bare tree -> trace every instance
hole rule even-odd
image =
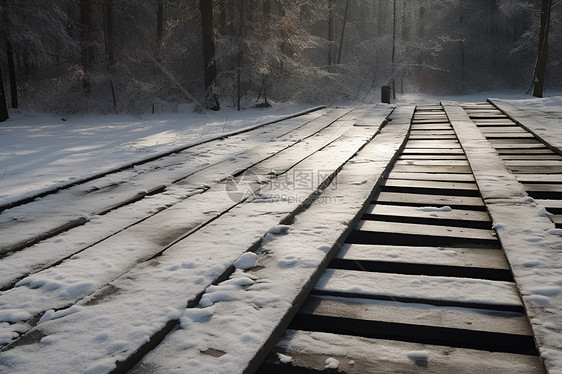
[[[6,55],[8,63],[8,72],[10,85],[11,95],[11,104],[12,108],[18,108],[18,97],[16,77],[14,59],[13,46],[11,38],[10,24],[9,15],[9,7],[6,0],[2,0],[3,10],[3,17],[4,31],[6,50]]]
[[[2,75],[1,66],[0,67],[0,122],[2,122],[6,121],[9,117],[7,108],[6,103],[6,99],[4,89],[3,79]]]
[[[207,109],[218,111],[220,107],[217,95],[213,91],[213,85],[217,75],[217,72],[215,60],[215,46],[213,36],[213,5],[212,0],[200,0],[200,8],[202,24],[203,53],[204,55],[204,72],[206,96],[205,101],[205,105]]]
[[[550,26],[550,17],[552,6],[552,0],[542,0],[541,17],[541,22],[539,39],[538,54],[536,64],[534,71],[534,77],[533,81],[534,85],[533,96],[542,98],[545,84],[546,66],[548,58],[548,48],[549,50],[548,42]]]

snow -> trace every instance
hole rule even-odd
[[[224,195],[224,185],[215,185],[234,165],[251,166],[253,158],[231,157],[227,166],[205,169],[229,153],[213,153],[203,147],[194,160],[202,172],[192,178],[192,182],[103,215],[85,215],[89,223],[0,260],[0,286],[18,285],[0,293],[0,344],[6,344],[32,327],[26,320],[39,315],[37,344],[24,345],[1,353],[0,371],[15,367],[31,372],[39,366],[50,372],[106,373],[170,321],[178,320],[178,332],[165,342],[178,345],[153,362],[176,372],[195,372],[217,364],[231,365],[248,360],[244,346],[259,344],[274,326],[263,316],[269,312],[279,316],[292,302],[284,297],[295,291],[291,287],[306,278],[333,247],[327,244],[334,236],[334,228],[344,228],[353,219],[348,212],[361,208],[362,201],[343,204],[338,190],[325,190],[330,199],[314,201],[315,213],[291,217],[298,223],[305,219],[309,223],[296,230],[292,224],[280,223],[306,199],[309,193],[294,194],[277,200],[267,198],[278,195],[273,185],[266,185],[256,199],[230,211],[231,217],[216,221],[177,244],[175,233],[209,219],[230,208],[234,202]],[[32,113],[13,113],[10,121],[0,124],[0,205],[136,162],[135,176],[145,174],[148,169],[139,163],[144,159],[217,137],[305,109],[301,107],[289,107],[274,111],[219,112],[214,118],[192,113],[149,115],[139,118],[124,116],[90,116],[68,118],[66,122],[54,117]],[[522,220],[518,226],[502,221],[494,222],[494,230],[511,237],[517,262],[524,270],[527,284],[521,294],[535,308],[544,308],[546,314],[531,310],[532,323],[549,347],[560,347],[562,320],[555,317],[562,309],[560,260],[550,256],[553,248],[557,249],[562,231],[550,225],[545,229],[546,211],[531,199],[518,197],[517,204],[529,207],[532,220]],[[390,277],[386,274],[357,283],[355,292],[393,294],[393,289],[407,290],[413,299],[438,290],[444,299],[475,303],[490,302],[519,306],[517,291],[502,283],[442,277],[429,282],[423,277]],[[360,154],[350,165],[364,172],[336,179],[338,184],[354,191],[368,191],[373,183],[373,170],[385,163]],[[315,339],[301,338],[312,347],[314,343],[327,354],[326,367],[335,369],[355,362],[346,347],[329,335],[317,333]],[[440,361],[440,353],[421,350],[415,343],[407,353],[388,346],[380,346],[378,354],[386,350],[397,360]],[[562,96],[543,99],[510,100],[511,105],[523,103],[556,116],[562,112]],[[46,223],[68,216],[72,208],[46,196],[37,203],[47,207],[59,204],[56,217],[45,217]],[[349,157],[345,148],[362,142],[359,138],[336,147],[327,145],[325,153],[336,154],[340,161]],[[548,347],[540,354],[557,368],[562,368],[562,350]],[[412,95],[400,99],[399,103],[434,104],[444,97]],[[458,292],[466,282],[476,283],[486,297],[483,301]],[[179,173],[178,152],[161,164],[163,171]],[[446,264],[449,258],[462,255],[453,249],[434,250],[437,261]],[[464,102],[502,96],[496,92],[479,95],[447,98]],[[485,182],[500,195],[506,189],[501,178],[491,176]],[[519,210],[497,203],[494,209],[505,217],[518,217]],[[118,179],[92,183],[89,188],[100,190],[129,178],[121,175]],[[261,178],[273,170],[284,170],[279,159],[255,174]],[[318,158],[306,164],[332,167],[337,162]],[[33,211],[9,211],[10,219],[24,219]],[[145,195],[151,190],[141,183],[133,185],[132,193]],[[380,259],[400,258],[402,251],[378,253]],[[173,243],[164,254],[149,241]],[[101,193],[98,200],[84,201],[85,206],[106,206]],[[218,358],[199,353],[210,349],[228,353]],[[341,288],[332,277],[318,287]],[[194,295],[202,295],[198,306],[185,308]],[[425,212],[447,212],[451,209],[427,207],[418,208]],[[228,279],[216,285],[213,281],[231,269]],[[283,363],[291,363],[290,352],[277,355]],[[138,230],[128,234],[122,229],[138,224]],[[257,147],[263,140],[244,138]],[[299,142],[298,152],[306,150],[307,142]],[[256,252],[247,251],[248,243],[255,243]],[[175,354],[184,350],[191,352],[185,358]],[[220,330],[220,345],[212,335]],[[83,331],[92,331],[85,340]],[[161,212],[145,220],[147,214]],[[326,201],[341,201],[339,206]]]
[[[332,357],[328,357],[330,358],[326,359],[325,366],[326,369],[338,369],[339,367],[339,361],[336,359]]]
[[[31,194],[59,187],[93,175],[139,162],[150,157],[180,149],[188,145],[227,135],[239,130],[268,122],[309,109],[305,107],[287,106],[266,110],[252,109],[239,112],[232,109],[227,109],[211,114],[184,113],[148,114],[141,117],[134,117],[127,115],[89,115],[61,118],[41,113],[19,112],[10,113],[10,119],[0,124],[0,206]]]

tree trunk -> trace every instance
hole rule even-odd
[[[396,62],[395,64],[396,46],[396,31],[397,27],[396,0],[393,0],[393,26],[392,49],[392,83],[391,81],[392,89],[392,93],[393,99],[396,99],[395,88],[396,84],[395,84]]]
[[[328,66],[332,65],[333,61],[332,52],[333,54],[333,42],[334,38],[333,35],[334,13],[334,5],[333,0],[329,0],[328,7]]]
[[[11,40],[10,26],[9,17],[9,10],[8,5],[6,0],[3,0],[2,3],[4,9],[3,14],[4,28],[4,32],[6,47],[6,54],[8,65],[9,80],[10,84],[11,96],[11,104],[12,108],[18,108],[18,102],[17,85],[15,69],[13,48]]]
[[[538,54],[534,75],[534,85],[533,96],[542,98],[544,90],[547,59],[548,61],[548,42],[550,23],[550,14],[552,6],[552,0],[542,0],[541,19],[541,23],[539,39]]]
[[[346,0],[346,5],[344,15],[343,22],[340,39],[340,40],[337,63],[339,65],[341,62],[341,58],[344,41],[345,31],[346,26],[347,22],[349,5],[349,0]]]
[[[217,74],[215,59],[215,47],[213,37],[213,7],[212,0],[200,0],[200,7],[202,23],[203,55],[204,53],[204,67],[205,89],[206,93],[205,104],[206,108],[216,111],[220,110],[220,106],[218,100],[217,95],[213,93],[213,84],[216,78]]]
[[[106,0],[106,23],[105,42],[107,61],[110,66],[114,65],[115,59],[115,38],[114,27],[113,4],[113,0]]]
[[[227,33],[226,24],[227,26],[227,14],[225,0],[221,0],[220,2],[219,0],[219,30],[221,35],[226,35]]]
[[[265,16],[266,20],[269,20],[271,16],[271,6],[272,8],[271,0],[263,0],[263,15]]]
[[[244,32],[245,14],[244,9],[245,7],[244,0],[238,0],[239,22],[238,26],[239,26],[238,32],[239,40],[238,64],[237,69],[237,110],[240,111],[241,109],[241,98],[242,94],[241,79],[242,66],[243,52],[243,40]]]
[[[2,122],[6,121],[9,117],[6,102],[2,73],[1,69],[1,65],[0,68],[0,122]]]
[[[80,15],[81,27],[80,31],[81,41],[81,51],[82,65],[84,69],[85,75],[82,82],[83,88],[89,89],[90,83],[88,76],[88,72],[93,64],[94,54],[94,44],[92,38],[93,33],[92,12],[92,7],[91,0],[80,0]]]
[[[158,50],[160,50],[161,45],[163,37],[163,25],[164,11],[164,7],[163,0],[158,0],[157,7],[157,38]]]

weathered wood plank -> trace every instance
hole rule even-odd
[[[327,269],[314,288],[313,294],[352,297],[357,297],[373,299],[423,303],[434,305],[458,306],[519,312],[523,311],[521,302],[515,285],[511,282],[492,281],[466,278],[444,277],[433,277],[357,271],[333,269]],[[467,293],[468,288],[471,292]]]
[[[436,173],[459,173],[464,174],[471,173],[471,170],[469,166],[461,166],[463,165],[455,166],[451,166],[429,165],[396,165],[393,170],[396,172],[404,172],[413,173],[417,172]]]
[[[510,166],[509,169],[515,174],[558,174],[562,173],[562,166]]]
[[[562,174],[518,174],[514,177],[521,183],[541,183],[539,182],[548,183],[562,183]]]
[[[386,183],[387,191],[388,187],[395,188],[403,188],[426,189],[435,190],[441,193],[446,191],[451,194],[458,195],[479,191],[475,183],[452,182],[432,181],[402,180],[400,179],[388,179]]]
[[[407,172],[391,171],[388,178],[396,179],[417,180],[437,181],[456,182],[471,182],[475,180],[472,174],[461,174],[435,173],[413,172]]]
[[[464,155],[463,149],[459,147],[455,148],[446,148],[442,149],[415,147],[417,148],[405,148],[402,153],[403,155],[418,154],[425,155],[425,156],[437,154],[435,155]]]
[[[312,296],[301,308],[300,313],[315,316],[339,317],[370,321],[375,321],[393,324],[403,324],[415,326],[421,325],[473,331],[482,331],[518,335],[531,336],[531,330],[524,314],[500,312],[489,310],[465,309],[419,304],[412,304],[377,300],[351,299],[338,297]]]
[[[397,222],[390,222],[363,220],[357,225],[356,230],[374,233],[385,233],[405,235],[417,235],[431,237],[457,238],[464,239],[475,239],[495,241],[496,237],[495,232],[492,230],[447,226],[414,224]]]
[[[379,215],[403,217],[410,217],[429,218],[437,220],[453,220],[490,222],[489,218],[486,212],[479,211],[444,209],[428,207],[393,206],[376,203],[377,204],[371,204],[365,213],[373,215]]]
[[[387,203],[403,203],[427,206],[469,206],[474,207],[483,206],[483,202],[481,198],[477,197],[464,197],[458,196],[436,195],[424,195],[422,200],[418,194],[395,193],[391,192],[381,192],[377,200],[378,202]]]
[[[465,156],[460,154],[450,155],[438,155],[432,154],[434,155],[420,154],[403,154],[397,159],[402,160],[466,160]]]
[[[555,160],[562,161],[562,156],[552,153],[550,154],[523,155],[517,154],[512,154],[504,155],[503,154],[502,159],[506,161],[519,160]]]
[[[508,270],[509,266],[502,251],[494,249],[466,248],[440,247],[391,246],[387,245],[353,244],[345,244],[342,249],[335,257],[339,259],[350,260],[363,260],[410,263],[465,267],[474,267],[494,269]]]
[[[407,160],[398,160],[395,165],[405,165],[428,166],[469,166],[468,160],[435,160],[431,159],[427,160],[411,160],[405,159]]]
[[[305,368],[306,372],[322,372],[326,367],[327,352],[339,361],[339,371],[351,374],[377,373],[384,374],[404,373],[463,374],[485,373],[490,374],[532,374],[545,372],[539,358],[533,356],[483,351],[457,348],[444,348],[443,346],[346,336],[341,336],[327,333],[299,331],[292,330],[287,332],[276,348],[277,352],[282,352],[292,358],[291,364],[280,364],[278,355],[274,352],[268,360],[269,365],[260,374],[274,374],[291,372],[290,366]]]
[[[528,133],[510,132],[506,132],[500,133],[492,132],[488,133],[484,133],[487,139],[494,140],[500,139],[499,140],[507,139],[511,140],[515,139],[519,140],[520,139],[535,139],[535,138],[532,134]]]
[[[509,155],[536,155],[551,154],[552,152],[551,150],[543,146],[544,147],[526,148],[498,148],[496,146],[496,151],[500,156]]]

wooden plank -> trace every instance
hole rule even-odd
[[[550,154],[546,154],[528,155],[518,155],[520,154],[514,155],[504,155],[503,154],[502,159],[507,161],[516,160],[557,160],[562,161],[562,156],[552,153]]]
[[[444,148],[449,149],[460,148],[460,144],[456,141],[443,141],[421,140],[414,140],[406,142],[406,148],[435,148],[440,149]]]
[[[345,244],[341,250],[336,256],[336,258],[346,260],[357,260],[362,261],[366,260],[388,262],[441,265],[445,266],[472,267],[494,269],[509,270],[509,266],[502,251],[494,249],[466,248],[440,247],[393,246],[387,245],[353,244]]]
[[[496,236],[493,230],[446,226],[413,224],[397,222],[387,222],[363,220],[357,225],[356,230],[362,231],[366,231],[374,233],[385,233],[405,235],[421,235],[429,237],[460,238],[465,239],[496,240]]]
[[[469,166],[450,166],[428,165],[397,165],[392,169],[397,172],[417,172],[442,173],[459,173],[464,174],[471,173],[471,170]]]
[[[491,139],[523,139],[535,139],[534,135],[529,133],[512,132],[508,132],[498,133],[493,132],[489,133],[484,133],[486,137],[486,138]]]
[[[399,165],[432,166],[469,166],[468,160],[431,160],[433,159],[427,160],[411,160],[405,159],[407,160],[398,160],[394,165]]]
[[[485,373],[490,374],[526,374],[545,373],[539,357],[533,356],[455,348],[446,348],[442,346],[338,335],[327,333],[289,330],[276,346],[276,351],[282,352],[292,358],[292,362],[288,364],[280,363],[278,355],[274,352],[268,359],[267,364],[259,374],[291,373],[291,366],[303,369],[303,373],[321,372],[325,370],[327,356],[326,351],[330,352],[331,356],[339,361],[339,372],[351,374],[378,373],[383,374],[406,373],[463,374]],[[415,352],[419,354],[427,354],[428,361],[415,359]]]
[[[412,130],[423,131],[421,130],[432,131],[432,130],[439,131],[447,131],[451,130],[451,126],[448,124],[412,124],[411,129]]]
[[[499,150],[503,150],[505,149],[513,151],[517,151],[527,149],[531,149],[544,150],[545,146],[541,143],[529,143],[507,142],[499,141],[501,142],[495,142],[494,139],[489,140],[495,148]],[[512,141],[514,140],[509,140]]]
[[[437,173],[422,173],[424,172],[415,173],[399,172],[394,170],[389,174],[389,178],[395,179],[418,180],[432,180],[437,181],[460,182],[471,182],[475,180],[472,174],[459,174]]]
[[[325,295],[367,298],[372,299],[419,303],[426,303],[432,305],[455,306],[471,308],[478,308],[518,312],[524,312],[515,284],[511,282],[491,281],[467,278],[445,277],[434,277],[357,271],[333,269],[327,269],[320,278],[314,289],[313,293],[319,295]]]
[[[410,140],[455,140],[457,136],[453,135],[444,135],[424,134],[411,134],[409,137]]]
[[[527,192],[549,192],[558,193],[562,192],[562,184],[550,184],[524,183],[523,186]]]
[[[513,155],[511,154],[520,155],[533,155],[552,154],[551,150],[543,146],[544,147],[535,147],[534,149],[530,148],[512,148],[514,149],[508,148],[500,148],[496,147],[496,152],[502,156],[507,155]]]
[[[420,147],[418,148],[406,148],[402,151],[402,155],[416,154],[429,155],[435,155],[433,154],[442,155],[464,155],[463,149],[459,147],[453,148],[445,148],[441,149],[431,148],[426,148]]]
[[[514,177],[521,183],[538,183],[542,182],[547,183],[562,183],[562,174],[518,174]]]
[[[378,215],[404,217],[412,217],[429,218],[439,220],[450,220],[490,222],[489,218],[486,212],[465,210],[453,210],[425,207],[394,206],[381,204],[371,204],[365,213],[372,215]]]
[[[562,166],[512,166],[508,168],[514,173],[517,174],[558,174],[562,173]]]
[[[385,185],[386,187],[401,188],[427,189],[436,190],[442,190],[442,192],[447,192],[451,194],[460,194],[470,192],[474,192],[478,191],[478,186],[474,183],[453,182],[431,181],[404,180],[398,179],[388,179]],[[457,191],[456,193],[452,193],[453,189]]]
[[[490,138],[492,139],[488,139],[494,146],[503,145],[505,144],[510,145],[539,145],[543,147],[545,147],[545,145],[534,138],[532,139],[523,138],[521,139],[499,138]]]
[[[489,126],[481,128],[480,131],[485,134],[492,133],[509,133],[507,134],[516,133],[522,133],[529,134],[529,132],[528,132],[519,126],[518,126],[514,124],[511,126]]]
[[[426,206],[469,206],[474,207],[479,206],[483,206],[483,202],[481,198],[477,197],[465,197],[441,195],[424,195],[422,200],[418,194],[397,193],[389,192],[381,192],[377,198],[377,202],[388,203],[402,203]]]
[[[453,130],[449,130],[442,129],[444,130],[436,129],[418,129],[412,128],[410,132],[410,136],[413,135],[423,134],[440,135],[456,135]]]
[[[535,201],[539,206],[543,206],[547,208],[547,211],[549,208],[562,209],[562,200],[541,199],[540,199],[535,199]]]
[[[420,154],[403,154],[397,159],[400,160],[455,160],[466,160],[465,156],[460,154],[452,155],[448,155],[446,154],[442,155],[438,155],[432,154],[434,155]]]
[[[554,160],[506,160],[505,162],[508,167],[534,166],[540,167],[551,166],[562,166],[562,160],[558,159]]]
[[[472,331],[483,331],[504,334],[531,336],[529,324],[524,314],[486,310],[453,308],[444,306],[434,306],[423,304],[403,303],[388,301],[319,296],[312,295],[298,313],[314,316],[320,316],[382,322],[389,324],[403,324],[413,326],[429,326]]]
[[[484,129],[487,127],[510,127],[514,126],[515,123],[511,121],[509,119],[507,120],[473,120],[473,121],[478,128]]]

